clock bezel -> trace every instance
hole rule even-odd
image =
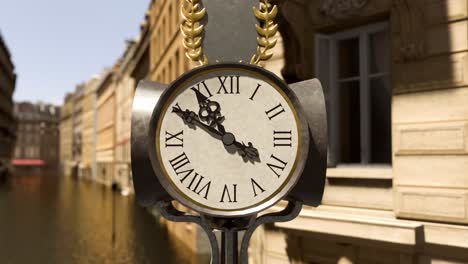
[[[161,184],[170,196],[184,205],[200,213],[221,217],[234,217],[251,215],[263,210],[274,205],[288,194],[295,185],[302,174],[308,157],[309,141],[309,129],[305,113],[294,92],[280,79],[274,74],[262,68],[252,65],[232,63],[219,63],[198,67],[184,74],[170,84],[162,94],[153,112],[150,123],[149,131],[149,136],[150,142],[148,151],[153,169],[157,177]],[[190,198],[176,187],[173,181],[166,171],[162,162],[157,144],[159,141],[159,129],[165,113],[172,102],[172,98],[178,94],[180,89],[186,86],[185,84],[194,80],[202,75],[206,75],[211,72],[220,71],[238,71],[244,72],[243,76],[252,76],[268,83],[278,90],[285,98],[292,110],[295,111],[294,115],[297,121],[299,134],[298,143],[298,151],[294,166],[281,186],[268,197],[253,205],[239,209],[219,209],[204,205]]]

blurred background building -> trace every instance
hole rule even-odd
[[[295,221],[264,227],[257,232],[251,244],[251,263],[466,263],[468,259],[468,77],[468,0],[319,0],[278,1],[280,32],[274,58],[265,67],[291,83],[317,77],[321,80],[326,96],[329,126],[329,148],[327,182],[322,206],[315,208],[306,207]],[[179,31],[181,0],[152,1],[141,25],[141,34],[127,44],[127,48],[112,69],[86,85],[82,107],[82,156],[83,168],[95,174],[94,179],[106,185],[117,184],[123,189],[131,191],[130,152],[130,109],[134,90],[139,80],[146,79],[168,83],[192,67],[185,56]],[[195,225],[180,223],[166,223],[172,239],[183,245],[189,252],[208,254],[206,243],[200,230]],[[61,127],[62,164],[81,162],[73,154],[73,112],[74,94],[66,97],[62,112]]]
[[[72,173],[73,166],[72,162],[73,152],[73,94],[70,93],[65,96],[63,105],[61,109],[60,122],[60,165],[63,175],[70,176]]]
[[[9,173],[10,167],[9,166],[13,153],[16,136],[16,123],[13,111],[13,102],[12,97],[15,89],[16,81],[15,67],[14,67],[9,50],[6,45],[1,34],[0,35],[0,147],[0,181],[4,181]]]
[[[18,175],[40,168],[46,171],[57,171],[59,162],[59,127],[60,107],[43,103],[20,102],[15,104],[14,109],[15,116],[18,122],[17,129],[17,139],[14,154],[14,158],[12,162]]]

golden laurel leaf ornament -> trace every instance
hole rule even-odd
[[[208,58],[204,55],[202,47],[204,26],[201,22],[206,14],[206,9],[201,7],[198,0],[185,0],[181,7],[181,13],[183,20],[183,22],[180,27],[183,38],[183,45],[186,51],[186,56],[193,61],[199,63],[199,65],[204,65],[208,63]],[[258,35],[256,52],[251,59],[250,63],[258,66],[262,66],[261,63],[270,59],[274,53],[268,52],[276,46],[277,40],[273,39],[278,30],[278,25],[274,22],[278,12],[277,6],[270,3],[270,0],[260,0],[259,8],[253,7],[254,16],[261,22],[261,25],[256,24],[255,27]]]
[[[256,65],[261,66],[261,62],[269,60],[274,54],[268,51],[275,47],[277,43],[277,40],[272,38],[276,35],[278,29],[278,25],[274,22],[278,12],[278,9],[276,5],[271,5],[269,0],[260,0],[260,10],[255,7],[253,9],[255,16],[258,20],[262,22],[262,26],[256,25],[256,30],[258,34],[257,40],[257,44],[256,54],[251,58],[251,63]]]
[[[186,56],[193,61],[199,63],[200,65],[204,65],[208,63],[207,57],[203,54],[202,45],[202,36],[204,27],[205,26],[201,24],[201,20],[205,17],[206,13],[206,8],[201,9],[199,4],[199,0],[185,0],[185,4],[186,5],[182,4],[181,9],[181,15],[183,19],[183,22],[180,27],[183,38],[183,45],[186,50]]]

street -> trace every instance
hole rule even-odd
[[[0,186],[0,263],[14,264],[43,263],[51,264],[58,263],[91,263],[133,263],[137,264],[156,263],[174,263],[170,256],[173,252],[164,230],[155,219],[144,209],[139,207],[131,196],[125,197],[113,192],[108,188],[93,183],[77,181],[69,177],[64,177],[49,175],[39,176],[17,176],[12,178],[9,184]]]

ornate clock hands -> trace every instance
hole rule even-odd
[[[252,143],[250,141],[247,146],[243,142],[241,143],[237,141],[236,141],[235,137],[232,133],[226,132],[225,131],[224,126],[220,124],[218,124],[218,130],[223,133],[223,137],[222,139],[223,143],[225,146],[229,146],[233,145],[239,150],[239,154],[246,160],[255,161],[259,161],[259,154],[258,150],[254,147]]]
[[[185,111],[181,109],[179,105],[173,106],[173,112],[180,116],[184,121],[187,124],[192,126],[197,125],[211,134],[216,138],[221,139],[223,143],[226,147],[235,146],[241,156],[245,161],[249,161],[254,162],[259,161],[259,155],[258,151],[251,142],[246,145],[237,141],[232,133],[226,132],[224,127],[221,123],[224,119],[224,117],[219,117],[216,115],[220,115],[220,108],[219,103],[215,102],[208,101],[204,106],[201,106],[200,112],[207,111],[208,113],[203,119],[198,116],[195,112],[187,109]],[[201,108],[212,104],[210,103],[214,103],[217,105],[215,113],[217,114],[213,114],[213,110],[207,110]],[[207,121],[205,122],[210,122],[210,125],[204,124],[201,120]]]
[[[215,136],[219,137],[217,138],[222,138],[223,134],[222,134],[215,128],[211,126],[207,125],[200,121],[200,119],[198,115],[194,112],[187,109],[186,111],[182,110],[178,105],[175,107],[173,107],[173,113],[175,113],[181,117],[184,121],[186,123],[189,125],[198,125],[209,132]]]

